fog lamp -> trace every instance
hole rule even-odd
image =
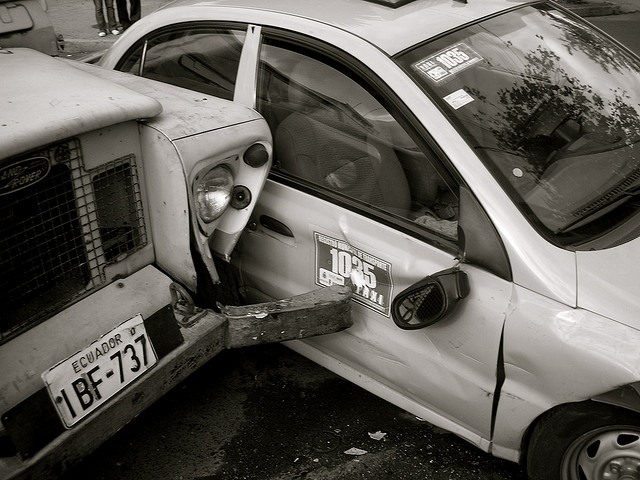
[[[197,212],[202,221],[206,223],[210,223],[220,217],[231,201],[234,179],[231,171],[226,165],[219,165],[201,176],[197,176],[195,180],[194,191]]]

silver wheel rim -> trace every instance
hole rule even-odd
[[[615,427],[603,427],[589,432],[576,439],[566,451],[562,461],[562,480],[640,480],[640,427],[632,426],[619,426]]]

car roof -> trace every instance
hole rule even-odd
[[[179,0],[164,7],[167,8],[189,5],[225,9],[237,9],[246,12],[246,22],[251,23],[259,23],[266,13],[282,15],[319,22],[354,34],[392,55],[423,41],[476,20],[529,2],[525,0],[465,0],[411,0],[407,3],[400,1],[400,6],[392,7],[369,0],[210,0],[205,1],[191,0]],[[397,0],[387,0],[392,3]]]

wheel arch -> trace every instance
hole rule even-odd
[[[520,448],[521,455],[518,463],[525,468],[528,460],[529,448],[532,436],[537,426],[546,421],[552,421],[554,417],[575,414],[577,417],[581,412],[602,406],[608,406],[616,410],[624,412],[631,412],[635,414],[640,414],[640,382],[625,385],[583,401],[558,404],[543,412],[533,420],[523,435]]]
[[[592,401],[619,407],[640,413],[640,382],[636,382],[630,384],[624,385],[608,392],[592,397]]]

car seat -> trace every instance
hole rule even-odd
[[[393,213],[407,216],[411,203],[410,192],[406,176],[399,161],[390,145],[383,140],[362,114],[349,105],[357,105],[366,110],[366,95],[373,99],[368,93],[347,76],[324,64],[310,60],[298,63],[290,74],[288,101],[296,109],[277,126],[275,136],[275,147],[279,164],[282,169],[296,176]]]

